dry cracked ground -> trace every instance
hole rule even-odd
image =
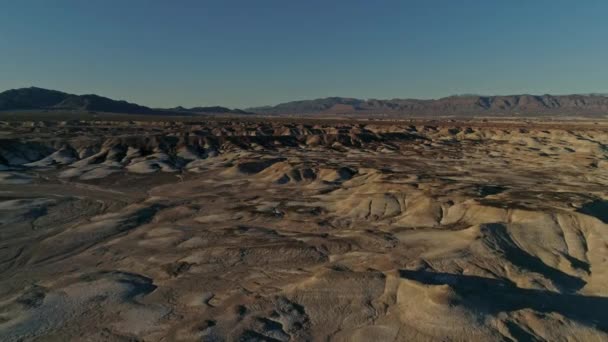
[[[1,122],[0,131],[0,341],[457,341],[466,340],[483,341],[608,341],[608,124],[462,121],[379,122],[212,120],[208,121],[65,121]]]

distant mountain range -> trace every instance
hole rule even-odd
[[[491,96],[465,95],[452,96],[434,100],[404,99],[379,100],[375,99],[364,100],[352,98],[332,97],[320,99],[289,102],[273,106],[248,108],[247,111],[258,114],[354,114],[371,115],[375,114],[428,116],[433,115],[534,115],[608,115],[608,96],[597,94],[591,95],[544,95],[540,96],[532,95]]]
[[[162,115],[231,114],[243,115],[248,114],[273,115],[350,115],[373,116],[377,115],[406,116],[431,116],[435,115],[476,116],[488,115],[519,116],[553,115],[557,116],[574,115],[608,115],[608,96],[604,94],[566,95],[517,95],[501,96],[457,95],[434,100],[402,99],[379,100],[375,99],[364,100],[355,98],[333,97],[319,99],[288,102],[272,106],[256,107],[243,110],[218,106],[185,108],[180,106],[166,109],[158,108],[151,108],[123,101],[114,100],[96,95],[77,95],[34,87],[10,90],[0,93],[0,111],[31,110],[59,110]]]
[[[9,90],[0,93],[0,111],[23,110],[59,110],[80,111],[137,114],[153,114],[160,115],[164,114],[177,115],[208,114],[249,114],[241,110],[234,110],[220,106],[187,108],[179,107],[167,109],[161,109],[151,108],[119,100],[115,100],[96,95],[78,95],[70,94],[58,91],[34,87]]]

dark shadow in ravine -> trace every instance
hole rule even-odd
[[[527,308],[538,312],[545,313],[555,312],[580,323],[608,332],[608,297],[590,296],[571,294],[563,294],[551,291],[519,288],[509,281],[474,276],[425,271],[400,270],[400,277],[431,285],[448,285],[458,294],[459,300],[454,304],[463,306],[475,312],[486,314],[495,315],[501,312],[509,312]]]
[[[595,201],[584,204],[578,211],[587,215],[592,216],[602,221],[603,223],[608,224],[608,201],[604,200],[595,200]]]

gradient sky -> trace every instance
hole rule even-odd
[[[352,1],[308,0],[221,0],[177,1],[129,0],[18,1],[0,0],[0,90],[29,86],[45,87],[78,94],[93,93],[155,107],[214,105],[241,107],[278,103],[283,101],[331,96],[345,96],[363,98],[433,98],[466,93],[489,94],[552,94],[608,92],[608,0],[486,0]]]

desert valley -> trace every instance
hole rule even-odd
[[[354,341],[494,341],[498,340],[603,341],[608,339],[608,127],[606,120],[462,119],[319,120],[288,118],[191,118],[178,120],[160,116],[146,119],[10,120],[0,122],[0,341],[110,340],[115,341],[290,341],[319,340]]]

